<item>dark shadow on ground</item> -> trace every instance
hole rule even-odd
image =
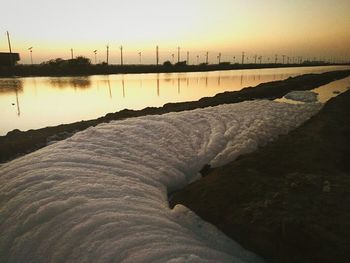
[[[211,222],[230,237],[249,249],[264,257],[269,262],[318,262],[350,262],[350,156],[350,90],[330,100],[319,113],[297,129],[253,153],[242,157],[222,167],[211,170],[205,177],[173,195],[169,205],[173,206],[179,203],[185,205],[205,220]]]

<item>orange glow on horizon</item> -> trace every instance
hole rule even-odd
[[[311,0],[307,1],[249,0],[220,0],[216,1],[204,0],[153,0],[145,1],[137,0],[121,1],[103,0],[98,2],[90,0],[78,0],[72,1],[64,0],[52,2],[41,0],[25,1],[13,0],[2,4],[7,11],[0,18],[0,32],[10,31],[14,50],[21,53],[21,63],[29,63],[28,47],[33,46],[33,56],[36,63],[57,57],[70,58],[70,48],[76,50],[75,54],[93,58],[92,50],[98,49],[99,61],[104,61],[105,46],[109,43],[111,50],[111,63],[118,63],[118,47],[123,44],[130,63],[137,63],[137,53],[143,51],[145,63],[153,63],[155,46],[159,45],[165,61],[180,46],[183,52],[189,51],[199,56],[207,50],[212,54],[223,52],[227,57],[238,56],[243,50],[252,54],[258,53],[264,56],[270,56],[274,54],[284,54],[314,57],[324,56],[350,59],[350,31],[350,1],[345,0],[325,1]],[[0,39],[0,51],[7,51],[7,43],[4,33]]]

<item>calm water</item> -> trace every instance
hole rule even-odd
[[[0,126],[0,136],[14,129],[26,130],[96,118],[110,112],[114,112],[124,109],[140,109],[150,106],[158,107],[170,102],[176,102],[197,100],[203,97],[211,96],[224,91],[236,91],[248,86],[255,86],[260,83],[284,79],[289,77],[307,73],[318,73],[350,67],[330,66],[326,67],[285,68],[277,69],[239,70],[192,73],[148,74],[103,75],[84,77],[53,77],[14,78],[0,79],[0,109],[1,113]]]

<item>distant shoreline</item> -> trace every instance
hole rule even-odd
[[[220,93],[212,97],[206,97],[197,101],[173,103],[168,103],[161,107],[148,107],[141,110],[130,110],[126,109],[113,113],[109,113],[102,117],[95,119],[65,124],[33,130],[24,131],[16,130],[8,132],[6,136],[0,136],[0,163],[5,162],[43,147],[53,141],[61,140],[71,136],[76,132],[83,130],[89,127],[114,120],[122,120],[128,118],[149,115],[156,115],[174,112],[184,111],[230,103],[236,103],[248,100],[259,99],[274,99],[282,97],[292,90],[309,90],[331,82],[335,80],[344,78],[350,75],[350,70],[342,70],[338,71],[332,71],[320,74],[307,74],[282,80],[259,84],[255,87],[248,87],[238,91]]]
[[[95,64],[81,65],[66,65],[62,66],[58,65],[41,64],[37,65],[17,65],[13,67],[0,67],[0,78],[17,77],[46,77],[69,76],[84,76],[97,75],[120,74],[136,74],[159,73],[172,73],[195,72],[203,72],[223,70],[232,70],[280,68],[303,67],[328,66],[350,66],[350,64],[339,64],[317,63],[289,64],[276,64],[272,63],[268,64],[238,64],[223,63],[219,64],[211,64],[189,65],[184,64],[176,65],[120,65]]]

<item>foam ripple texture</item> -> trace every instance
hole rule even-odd
[[[209,163],[213,166],[221,165],[233,160],[238,156],[249,152],[298,126],[317,112],[322,105],[313,103],[296,105],[260,100],[155,116],[147,116],[102,124],[78,133],[69,138],[0,166],[0,262],[144,262],[259,262],[258,257],[224,235],[213,226],[205,222],[185,207],[178,205],[172,210],[168,208],[168,193],[183,187],[195,178],[203,166]]]

